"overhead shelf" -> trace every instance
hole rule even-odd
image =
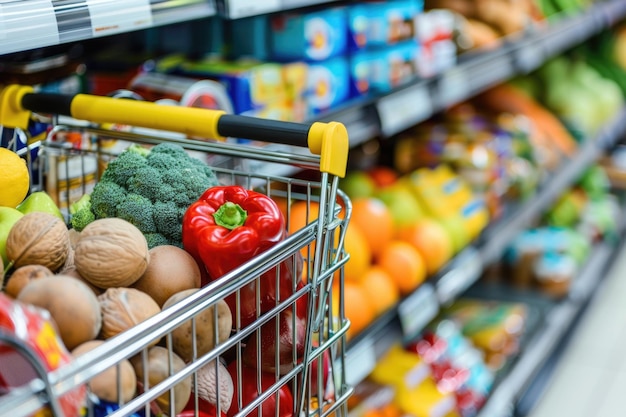
[[[476,242],[462,251],[439,272],[388,312],[378,318],[366,329],[349,343],[347,359],[348,381],[354,385],[364,379],[373,369],[377,361],[393,344],[415,336],[436,317],[440,310],[454,301],[466,290],[478,281],[486,267],[501,257],[512,240],[546,210],[565,190],[576,182],[584,171],[602,155],[603,151],[615,144],[626,132],[626,108],[598,134],[596,138],[586,141],[573,158],[563,163],[560,169],[556,172],[538,189],[536,194],[490,226]],[[573,295],[581,291],[572,291]]]
[[[216,10],[212,0],[70,0],[64,1],[42,0],[25,0],[21,1],[0,2],[0,55],[44,47],[85,40],[206,17],[215,15]]]
[[[334,120],[344,123],[348,130],[352,146],[356,146],[376,136],[390,137],[429,118],[434,114],[452,105],[472,97],[518,74],[526,74],[540,67],[546,60],[563,52],[614,24],[626,16],[626,2],[619,0],[610,0],[594,4],[584,13],[572,16],[563,16],[542,27],[535,27],[527,33],[507,39],[502,46],[492,51],[470,53],[460,57],[460,62],[455,66],[434,77],[427,79],[417,79],[387,94],[373,96],[363,99],[356,99],[335,110],[318,117],[322,121]]]

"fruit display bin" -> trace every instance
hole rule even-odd
[[[347,131],[341,123],[298,124],[231,115],[212,110],[163,106],[152,103],[80,94],[72,96],[33,92],[30,87],[11,85],[0,92],[0,126],[24,131],[33,114],[50,120],[53,127],[44,140],[28,145],[41,161],[77,159],[79,167],[87,167],[86,158],[95,158],[100,163],[117,157],[102,144],[115,140],[149,147],[165,142],[175,143],[192,153],[205,156],[221,185],[239,185],[285,202],[284,218],[290,233],[286,238],[219,278],[209,282],[187,297],[55,369],[47,371],[38,354],[0,326],[0,353],[19,352],[31,363],[38,376],[24,385],[7,389],[0,380],[0,415],[22,416],[37,415],[66,416],[63,400],[77,391],[85,392],[79,415],[98,416],[148,416],[152,415],[189,416],[309,416],[347,415],[346,402],[352,391],[345,377],[346,332],[350,324],[343,314],[343,266],[350,257],[344,250],[344,237],[351,212],[351,202],[338,188],[338,178],[345,175],[349,146]],[[230,335],[207,352],[201,352],[197,335],[191,338],[191,358],[179,367],[170,366],[165,378],[155,383],[145,375],[137,378],[137,394],[128,400],[105,405],[90,392],[91,382],[98,374],[111,369],[120,370],[122,362],[133,360],[148,365],[150,348],[156,344],[165,350],[168,364],[173,364],[174,355],[172,341],[177,328],[189,325],[194,336],[205,312],[211,312],[214,341],[218,339],[218,304],[228,298],[234,302]],[[319,173],[310,179],[261,172],[258,166],[274,167],[284,165]],[[174,394],[176,385],[190,380],[193,389],[184,409]],[[88,135],[93,141],[89,147],[57,139],[70,132]],[[268,285],[282,295],[261,311],[263,291]],[[260,142],[277,143],[311,151],[294,153],[260,146]],[[290,208],[297,203],[306,206],[306,217],[299,228]],[[239,310],[247,302],[257,307],[253,320],[241,315]],[[280,276],[286,267],[294,278],[287,289]],[[115,398],[122,398],[122,380],[118,377],[113,389]],[[229,371],[232,376],[232,393],[223,391]],[[199,386],[211,379],[207,394]],[[25,159],[32,160],[27,150]],[[252,292],[254,300],[246,299]]]

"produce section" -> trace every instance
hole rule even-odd
[[[71,55],[58,84],[38,84],[36,90],[96,93],[159,103],[158,115],[183,115],[190,106],[283,121],[286,131],[297,132],[317,121],[340,121],[348,130],[350,154],[348,169],[337,184],[350,200],[333,205],[317,192],[335,187],[318,178],[319,159],[306,147],[294,146],[278,128],[268,133],[225,129],[226,143],[215,143],[215,130],[166,132],[123,115],[122,121],[76,116],[47,119],[52,107],[35,107],[35,117],[21,130],[4,129],[0,143],[11,150],[1,159],[16,176],[3,179],[0,218],[9,226],[0,229],[0,251],[6,272],[4,293],[20,300],[23,286],[35,288],[22,297],[39,304],[35,282],[48,294],[49,277],[70,271],[84,279],[76,291],[92,290],[100,307],[99,332],[85,336],[84,370],[52,371],[52,395],[61,399],[84,395],[82,383],[90,386],[89,406],[99,415],[139,415],[140,410],[170,410],[170,415],[253,413],[289,415],[299,411],[324,415],[431,415],[436,409],[448,416],[508,416],[584,308],[614,257],[624,229],[615,216],[622,208],[618,170],[599,165],[625,137],[626,68],[622,56],[624,2],[523,1],[496,15],[467,2],[397,0],[388,4],[328,1],[208,2],[147,2],[152,21],[105,34],[141,44],[149,56],[112,56],[105,37],[90,31],[64,32],[62,16],[71,12],[52,1],[47,15],[34,16],[35,8],[17,15],[31,19],[55,19],[58,41],[24,38],[19,45],[0,42],[0,53],[9,54],[22,50],[77,44],[108,46],[82,61]],[[253,189],[269,200],[275,218],[286,219],[277,241],[258,243],[273,249],[245,256],[238,243],[209,238],[212,229],[230,228],[232,217],[216,226],[205,213],[222,198],[202,191],[237,183],[244,187],[230,196],[246,206],[244,195]],[[69,226],[70,235],[52,236],[52,252],[17,253],[8,229],[20,236],[44,223]],[[382,25],[395,12],[416,32],[397,32],[397,38],[358,37],[356,21]],[[30,393],[50,389],[33,381],[28,389],[0,398],[0,410],[20,410],[27,415],[45,404]],[[118,362],[129,392],[106,381],[102,392],[92,372],[111,346],[121,349],[107,364]],[[308,39],[304,27],[320,21],[342,31],[346,44],[321,37]],[[90,239],[98,239],[121,228],[136,236],[130,247],[99,247]],[[391,50],[417,65],[397,79],[376,65],[390,61]],[[106,251],[126,267],[117,277],[89,267]],[[198,333],[187,341],[173,327],[184,327],[191,314],[207,326],[208,342]],[[61,329],[57,342],[69,350],[83,343],[71,341],[52,306],[49,315]],[[152,364],[169,360],[176,369],[152,381]],[[190,267],[184,278],[163,284],[172,264]],[[89,1],[87,19],[79,22],[94,31],[100,16]],[[323,255],[325,244],[344,245],[349,257]],[[573,243],[536,253],[536,240]],[[198,55],[197,34],[213,37],[205,55]],[[335,76],[331,84],[310,84],[324,69]],[[135,304],[147,316],[115,318]],[[22,61],[8,67],[9,81],[19,80]],[[355,80],[355,61],[375,74]],[[182,53],[172,48],[176,35],[189,40]],[[235,283],[233,270],[249,275],[247,284]],[[314,100],[326,91],[337,93],[332,101]],[[240,147],[251,145],[253,157],[241,158]],[[22,160],[28,160],[30,179],[20,174]],[[255,34],[237,46],[238,33]],[[33,211],[47,213],[28,226]],[[321,241],[322,230],[341,238]],[[324,205],[332,208],[312,226]],[[265,46],[262,41],[269,26],[274,29]],[[192,377],[209,384],[206,394]],[[121,226],[99,223],[124,219]],[[512,334],[504,324],[518,323]],[[41,262],[50,256],[61,265]],[[78,376],[78,386],[65,381]],[[308,47],[294,46],[304,38]],[[125,276],[135,267],[143,272]],[[254,272],[236,268],[243,263]],[[264,143],[273,134],[277,143]]]

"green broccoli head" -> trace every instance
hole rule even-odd
[[[165,244],[181,246],[182,234],[182,219],[187,208],[200,197],[205,190],[218,184],[217,178],[209,166],[197,159],[190,157],[181,146],[169,143],[163,143],[148,149],[133,144],[109,164],[91,194],[91,211],[95,218],[118,217],[126,220],[138,227],[146,236],[150,248]],[[77,216],[77,222],[82,219]]]
[[[91,209],[94,214],[96,219],[115,217],[117,217],[117,208],[120,203],[126,199],[127,191],[116,183],[104,181],[100,180],[95,186],[91,194]]]
[[[153,233],[157,231],[153,216],[153,206],[151,201],[147,198],[138,194],[129,193],[124,200],[117,207],[117,217],[124,219],[134,225],[145,234],[146,233]]]
[[[128,180],[133,177],[136,172],[141,168],[147,165],[146,157],[141,152],[127,150],[123,152],[116,158],[109,162],[99,182],[112,182],[124,188],[126,188]]]

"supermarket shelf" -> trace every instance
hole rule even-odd
[[[612,243],[600,243],[592,252],[586,264],[577,277],[569,296],[555,305],[548,313],[543,327],[536,332],[526,345],[527,346],[508,373],[498,384],[478,416],[483,417],[509,417],[513,415],[516,403],[520,396],[536,374],[553,353],[561,340],[568,332],[578,314],[594,293],[606,271],[610,266],[619,245]]]
[[[557,199],[559,195],[576,181],[588,166],[598,159],[605,149],[609,148],[626,134],[626,108],[624,108],[612,123],[608,123],[595,139],[587,141],[580,149],[576,156],[562,165],[537,192],[535,196],[489,227],[478,241],[458,254],[436,275],[384,315],[375,320],[373,324],[349,343],[347,360],[350,383],[358,383],[370,373],[379,357],[392,345],[415,336],[438,314],[442,307],[449,305],[478,280],[486,267],[501,257],[509,243],[536,218],[540,215]],[[584,291],[573,289],[571,294],[579,294]]]
[[[212,0],[67,0],[63,1],[51,0],[23,0],[25,1],[0,2],[0,55],[94,38],[106,36],[216,15],[216,10]]]
[[[351,146],[356,146],[371,138],[378,136],[389,137],[425,120],[435,113],[478,94],[497,84],[505,81],[518,74],[526,74],[538,68],[548,59],[578,44],[604,29],[611,26],[626,16],[626,2],[619,0],[611,0],[592,5],[585,13],[574,16],[564,16],[543,27],[536,27],[523,35],[507,39],[503,46],[493,51],[469,53],[455,66],[432,78],[415,80],[389,93],[351,101],[340,108],[317,117],[322,121],[338,121],[346,124],[351,140]]]
[[[281,11],[327,3],[338,0],[265,0],[261,1],[257,0],[218,0],[218,9],[221,15],[231,19],[235,19]]]

